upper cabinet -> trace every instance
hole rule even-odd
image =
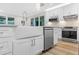
[[[45,18],[46,20],[45,24],[46,23],[48,22],[49,21],[46,21],[53,17],[56,16],[58,16],[58,21],[64,20],[63,19],[63,9],[61,8],[56,8],[58,9],[54,9],[50,11],[46,12]]]
[[[62,7],[51,10],[46,12],[45,19],[46,20],[45,23],[47,24],[49,19],[54,16],[58,16],[59,20],[59,21],[63,21],[64,20],[63,17],[64,16],[72,15],[77,14],[79,15],[79,4],[77,3],[73,3]]]
[[[63,16],[75,14],[78,14],[78,5],[77,4],[73,4],[73,3],[69,5],[63,7]]]

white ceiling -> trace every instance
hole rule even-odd
[[[43,10],[44,9],[50,8],[61,4],[63,3],[45,3],[45,6],[43,6]],[[43,2],[43,4],[44,4],[44,3]]]
[[[23,16],[23,13],[26,12],[26,15],[32,15],[40,11],[37,10],[37,8],[36,3],[0,3],[0,12],[6,13],[19,16]],[[45,3],[44,6],[43,6],[40,8],[42,12],[44,9],[45,9],[56,6],[62,4],[60,3]]]

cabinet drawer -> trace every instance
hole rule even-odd
[[[8,37],[12,36],[12,32],[4,30],[2,31],[0,31],[0,37]]]
[[[13,37],[2,37],[4,38],[0,38],[0,42],[5,41],[12,41],[13,39]]]
[[[0,37],[3,37],[12,36],[13,30],[11,28],[1,27],[0,30]]]

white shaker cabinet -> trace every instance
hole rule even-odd
[[[68,5],[64,7],[63,8],[63,15],[66,16],[67,15],[78,14],[78,7],[79,5],[75,4],[71,4],[69,5]]]
[[[5,55],[3,54],[8,55],[8,53],[11,53],[12,55],[12,43],[11,39],[13,38],[0,38],[0,55]]]
[[[53,28],[54,32],[53,30],[54,34],[54,44],[58,43],[58,39],[61,39],[62,37],[62,29],[60,28]]]
[[[13,54],[16,55],[32,55],[37,54],[41,52],[42,52],[43,48],[43,41],[42,37],[32,37],[34,38],[29,38],[23,39],[15,40],[13,44]]]
[[[13,28],[11,27],[0,27],[0,55],[12,55],[12,40],[14,40],[14,36],[12,35],[14,35],[13,30]]]
[[[42,52],[44,48],[42,47],[44,47],[43,43],[44,45],[43,41],[43,37],[37,37],[35,38],[34,39],[34,46],[32,46],[32,53],[34,54],[38,54]]]
[[[17,40],[13,42],[13,55],[23,55],[30,54],[31,49],[30,51],[31,47],[31,43],[30,39],[20,39],[22,40]]]

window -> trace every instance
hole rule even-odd
[[[34,18],[32,18],[31,21],[31,26],[34,26]]]
[[[37,16],[35,19],[35,26],[39,26],[39,18]]]
[[[40,26],[44,26],[44,16],[40,16]]]
[[[6,24],[6,17],[2,16],[0,16],[0,24]]]
[[[10,17],[8,17],[8,24],[14,24],[14,18]]]
[[[31,26],[44,26],[44,16],[40,16],[40,17],[31,18]]]

